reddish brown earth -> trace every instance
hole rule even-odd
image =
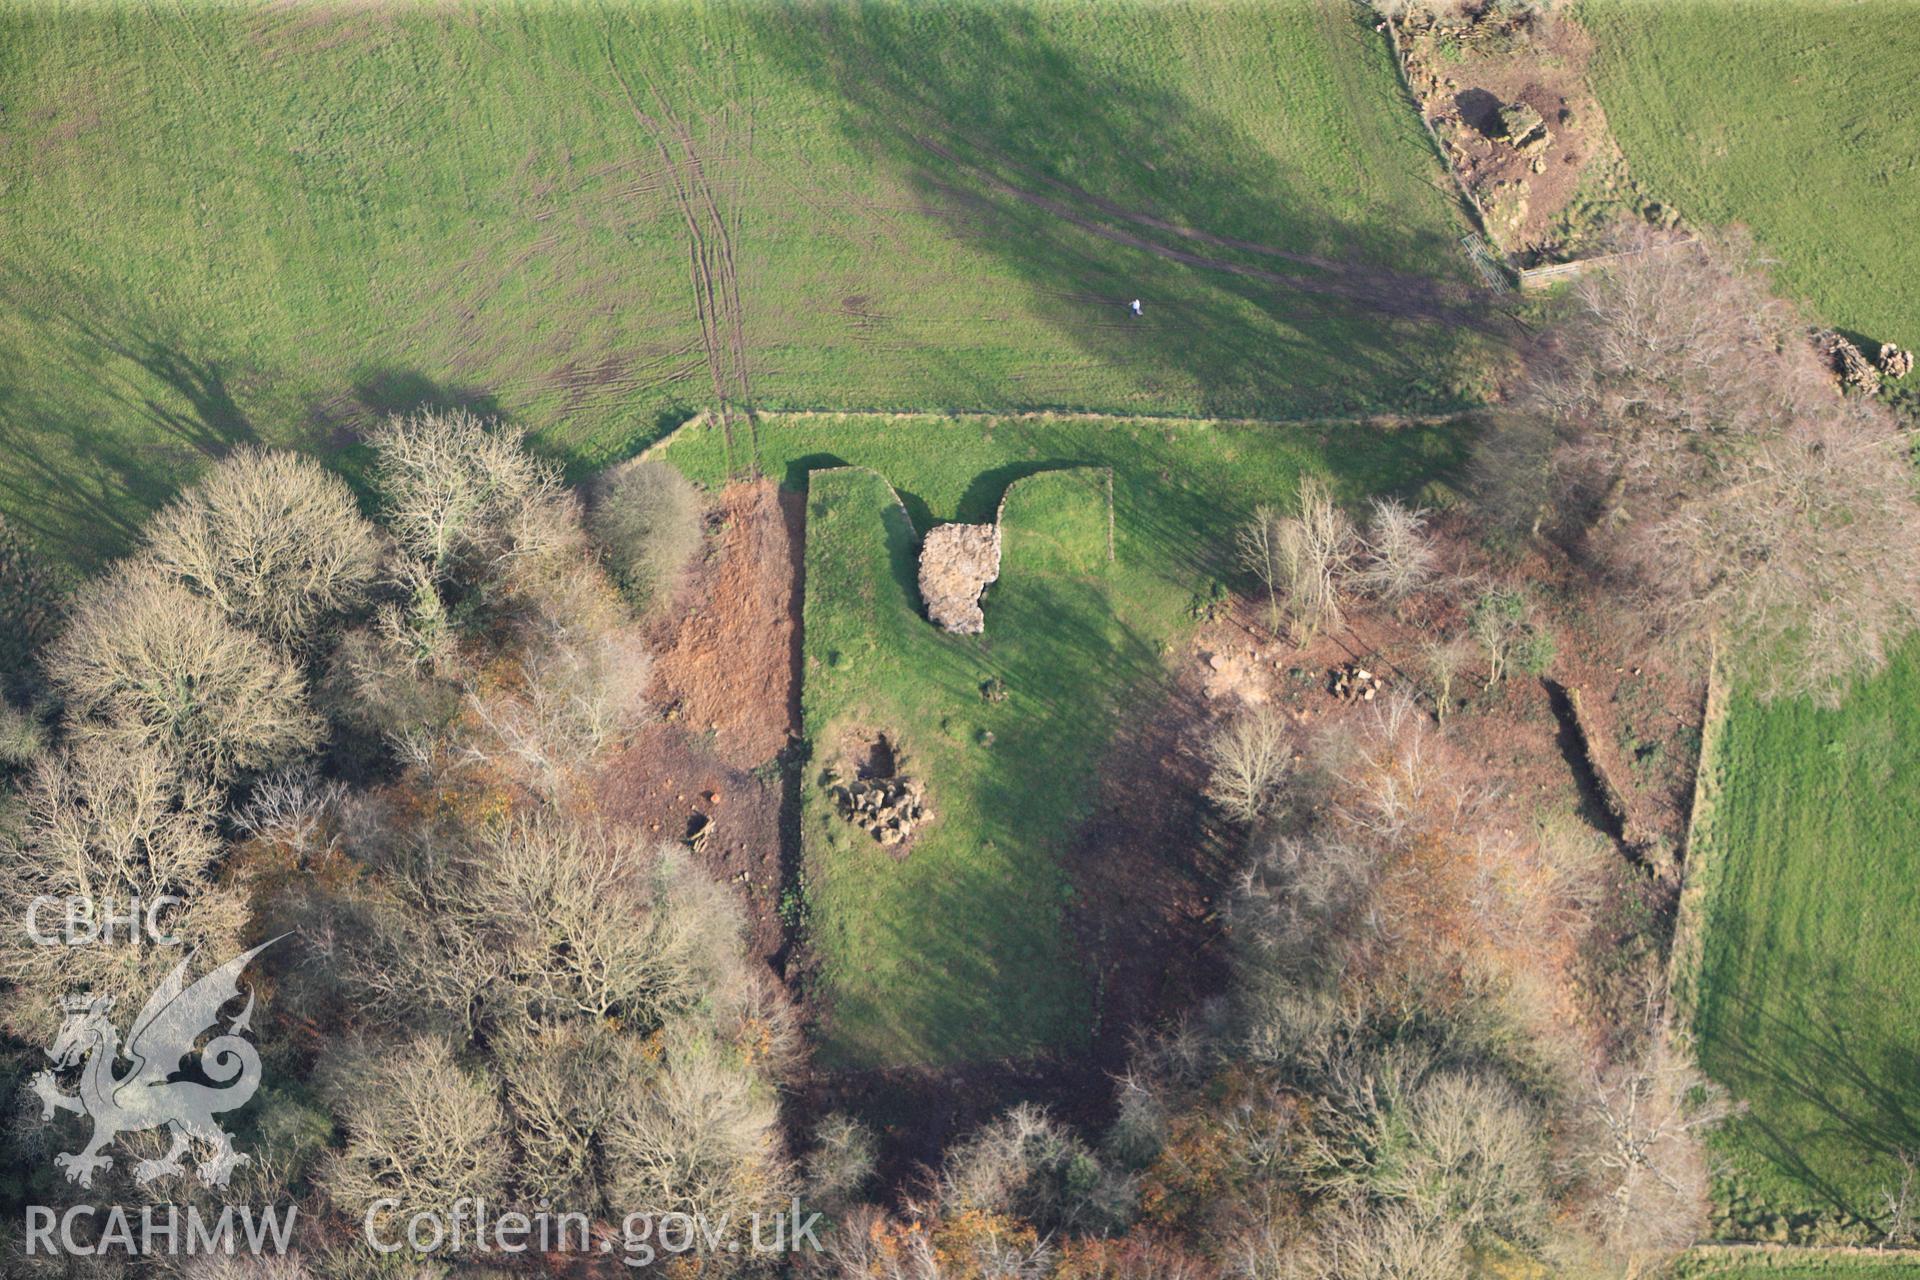
[[[785,938],[778,913],[783,871],[781,836],[782,779],[776,758],[798,730],[798,632],[802,505],[799,495],[782,493],[769,481],[732,485],[720,494],[710,519],[709,551],[690,573],[651,639],[656,660],[650,698],[663,717],[640,732],[604,770],[599,781],[600,805],[608,816],[671,840],[684,839],[704,819],[712,824],[701,853],[712,872],[737,889],[746,904],[754,953],[772,964],[780,959]]]
[[[1554,602],[1591,598],[1571,567],[1536,554],[1497,575],[1526,586],[1556,640],[1556,657],[1545,679],[1517,675],[1490,691],[1473,665],[1456,679],[1448,727],[1502,788],[1518,819],[1537,796],[1564,800],[1568,788],[1582,787],[1575,756],[1589,752],[1624,806],[1620,834],[1631,847],[1663,840],[1677,848],[1685,833],[1705,694],[1704,671],[1676,661],[1622,621],[1634,612],[1562,607]],[[1420,651],[1427,639],[1464,632],[1473,591],[1469,588],[1430,592],[1400,609],[1354,608],[1342,628],[1301,650],[1268,636],[1256,606],[1202,629],[1194,640],[1194,679],[1219,712],[1249,701],[1270,701],[1304,727],[1325,723],[1357,709],[1329,693],[1333,668],[1352,661],[1386,677],[1384,690],[1412,693],[1429,708],[1432,704]],[[1436,532],[1451,574],[1491,581],[1497,574],[1471,542],[1443,524]],[[1585,742],[1572,737],[1565,722],[1571,707],[1556,704],[1555,687],[1577,701]]]
[[[1420,693],[1426,683],[1417,656],[1425,638],[1463,627],[1470,591],[1433,592],[1401,611],[1358,610],[1341,630],[1299,650],[1266,634],[1253,602],[1201,628],[1173,658],[1149,715],[1111,746],[1091,811],[1068,853],[1075,897],[1067,918],[1097,1001],[1094,1040],[1087,1054],[1031,1061],[807,1076],[793,1083],[795,1121],[803,1133],[814,1116],[836,1108],[862,1115],[882,1131],[882,1184],[905,1196],[947,1145],[1019,1100],[1038,1101],[1089,1133],[1110,1119],[1112,1073],[1123,1066],[1131,1036],[1167,1024],[1225,988],[1225,927],[1219,911],[1236,859],[1234,840],[1201,797],[1205,774],[1194,749],[1209,724],[1251,701],[1276,706],[1306,732],[1358,709],[1330,693],[1332,669],[1353,660],[1385,675],[1388,688]],[[640,733],[602,773],[599,796],[609,815],[677,840],[701,817],[713,822],[702,856],[747,902],[755,954],[788,973],[781,922],[783,778],[775,759],[797,732],[802,498],[764,482],[730,486],[716,501],[707,556],[692,570],[652,639],[657,659],[652,696],[664,717]],[[1612,826],[1625,855],[1659,838],[1677,845],[1685,823],[1702,692],[1698,679],[1654,661],[1632,634],[1609,630],[1605,618],[1544,611],[1560,642],[1553,685],[1577,692],[1595,760],[1615,783],[1628,813]],[[1517,677],[1491,692],[1467,674],[1457,690],[1466,707],[1449,718],[1449,734],[1501,789],[1500,812],[1518,828],[1543,806],[1584,811],[1598,827],[1606,821],[1578,764],[1586,750],[1566,727],[1567,698],[1539,679]],[[1557,589],[1567,570],[1537,559],[1512,570],[1544,601],[1574,597]],[[1468,542],[1442,531],[1451,572],[1488,574]],[[804,1001],[804,962],[789,974]]]
[[[799,588],[804,565],[802,536],[803,497],[764,481],[731,485],[718,496],[717,526],[709,555],[690,576],[670,612],[674,622],[656,641],[655,700],[694,732],[712,733],[715,753],[735,766],[749,768],[772,760],[799,728]]]

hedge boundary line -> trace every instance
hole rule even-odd
[[[901,423],[1060,421],[1093,421],[1117,426],[1131,424],[1189,429],[1259,427],[1295,430],[1347,426],[1381,430],[1433,427],[1461,421],[1491,406],[1473,405],[1452,412],[1424,414],[1362,413],[1294,418],[1264,418],[1187,416],[1063,410],[994,411],[890,410],[770,410],[753,413],[756,424],[776,426],[783,420],[803,421],[859,418]],[[635,457],[649,460],[664,452],[682,436],[709,425],[713,414],[704,408],[641,449]]]
[[[1691,1040],[1697,1006],[1700,971],[1704,958],[1705,899],[1711,891],[1715,865],[1712,814],[1720,790],[1719,761],[1726,717],[1727,683],[1721,674],[1717,649],[1709,658],[1706,695],[1701,730],[1701,743],[1681,867],[1682,880],[1668,965],[1666,1016],[1669,1029]]]

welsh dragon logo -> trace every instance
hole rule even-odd
[[[233,1171],[251,1159],[237,1152],[213,1116],[244,1106],[256,1092],[262,1072],[257,1050],[243,1035],[249,1030],[254,998],[249,989],[245,1009],[199,1049],[199,1073],[213,1084],[177,1077],[204,1032],[218,1029],[221,1008],[240,995],[238,979],[251,960],[278,938],[243,953],[189,985],[185,979],[190,956],[180,962],[152,993],[131,1026],[124,1050],[109,1018],[113,997],[74,996],[62,1000],[68,1016],[48,1054],[55,1068],[37,1073],[30,1085],[41,1101],[43,1121],[62,1110],[88,1116],[95,1123],[91,1139],[80,1152],[57,1154],[55,1162],[72,1182],[90,1188],[95,1171],[111,1167],[112,1157],[101,1153],[118,1134],[165,1127],[171,1130],[171,1147],[163,1157],[140,1161],[133,1176],[142,1185],[164,1175],[186,1172],[181,1158],[196,1139],[210,1148],[193,1170],[206,1186],[225,1187]],[[77,1093],[64,1093],[57,1087],[55,1073],[81,1067]],[[114,1072],[121,1055],[132,1064],[122,1075]]]

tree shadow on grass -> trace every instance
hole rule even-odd
[[[260,437],[239,401],[237,388],[254,378],[244,363],[217,353],[169,320],[85,281],[13,266],[3,272],[7,300],[32,344],[0,347],[0,447],[8,459],[0,483],[8,516],[56,555],[87,571],[131,548],[147,515],[164,503],[206,463]],[[69,383],[86,386],[91,404],[65,403],[36,388],[61,381],[27,365],[48,362],[69,367]]]
[[[1892,1157],[1897,1151],[1920,1152],[1920,1034],[1903,1021],[1908,1007],[1895,993],[1869,991],[1836,964],[1800,956],[1778,956],[1768,963],[1774,972],[1792,975],[1791,988],[1771,983],[1761,992],[1709,986],[1696,1022],[1705,1045],[1705,1066],[1752,1110],[1739,1124],[1749,1139],[1746,1144],[1783,1175],[1846,1211],[1865,1216],[1875,1211],[1876,1180],[1863,1166],[1880,1166],[1888,1186],[1898,1179]],[[1739,922],[1716,917],[1714,928],[1724,944],[1738,946]]]
[[[866,5],[755,8],[745,16],[772,57],[798,78],[826,79],[840,106],[842,128],[883,170],[900,176],[924,208],[958,239],[993,254],[1026,284],[1028,306],[1094,358],[1137,366],[1147,381],[1192,383],[1212,413],[1257,415],[1279,406],[1342,409],[1386,402],[1458,403],[1444,372],[1471,332],[1498,324],[1459,275],[1453,228],[1342,217],[1243,129],[1189,94],[1162,84],[1120,83],[1052,33],[1046,9],[967,5],[927,9]],[[1135,295],[1150,300],[1144,319],[1130,319],[1124,306]],[[1444,275],[1406,269],[1406,263],[1433,263]],[[1325,38],[1347,38],[1345,18]]]
[[[505,414],[493,394],[476,388],[442,382],[418,370],[386,365],[365,365],[354,371],[347,389],[309,405],[306,416],[310,432],[326,445],[330,463],[343,477],[370,511],[375,500],[370,475],[373,454],[364,442],[369,432],[386,418],[428,410],[462,409],[484,418],[505,421]],[[546,453],[548,460],[565,467],[567,455]],[[537,454],[542,453],[538,442],[529,437],[526,446]]]

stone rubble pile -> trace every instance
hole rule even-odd
[[[1550,144],[1552,136],[1538,110],[1524,101],[1516,101],[1501,108],[1499,115],[1505,139],[1514,149],[1524,154],[1533,154],[1543,151]]]
[[[1836,333],[1829,332],[1823,336],[1822,342],[1826,356],[1842,388],[1848,390],[1857,390],[1869,395],[1877,393],[1880,386],[1880,374],[1851,341]]]
[[[1336,697],[1371,702],[1384,686],[1379,675],[1351,662],[1334,669],[1331,690]]]
[[[1883,376],[1893,379],[1900,379],[1909,375],[1914,367],[1914,358],[1913,353],[1889,342],[1881,345],[1878,356],[1878,367]]]
[[[926,803],[923,784],[911,777],[859,778],[843,784],[835,783],[830,790],[845,817],[885,846],[899,845],[910,838],[919,824],[931,818],[932,814]]]

